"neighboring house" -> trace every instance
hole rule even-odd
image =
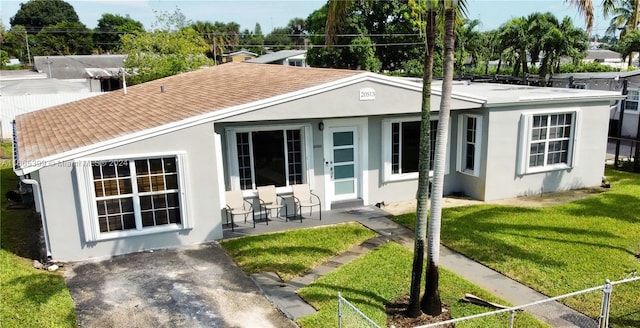
[[[54,78],[62,80],[68,80],[85,83],[91,92],[103,92],[116,90],[122,88],[122,85],[120,77],[123,71],[126,55],[71,55],[67,56],[34,56],[34,70],[38,72],[47,74],[48,78]]]
[[[12,136],[12,128],[11,124],[17,115],[24,114],[42,109],[98,95],[102,93],[90,92],[85,83],[64,81],[56,79],[36,78],[17,79],[17,77],[11,75],[5,76],[3,71],[0,80],[0,138],[9,140]]]
[[[250,60],[256,58],[258,55],[254,53],[244,50],[240,51],[222,55],[223,59],[223,63],[234,62],[241,62]]]
[[[15,128],[15,173],[33,186],[37,209],[44,215],[44,229],[53,256],[61,260],[76,260],[205,242],[223,238],[225,190],[242,190],[246,198],[256,204],[256,186],[276,185],[279,194],[289,197],[292,184],[307,183],[322,198],[324,211],[347,202],[355,206],[411,200],[417,195],[417,149],[422,91],[420,83],[359,71],[230,63],[161,79],[130,87],[127,94],[114,92],[17,117]],[[484,201],[570,189],[599,186],[604,172],[607,138],[607,118],[611,102],[622,99],[618,92],[530,87],[489,84],[454,85],[444,194],[463,194]],[[434,140],[441,91],[436,85],[432,94],[432,144]]]
[[[635,71],[615,72],[566,73],[562,74],[555,74],[551,80],[553,87],[614,91],[619,93],[623,93],[623,88],[626,82],[627,88],[627,94],[622,122],[622,126],[619,127],[620,114],[622,109],[622,101],[613,106],[610,112],[610,136],[617,136],[619,130],[622,137],[635,139],[637,136],[640,117],[640,108],[639,104],[640,96],[640,69]]]
[[[587,55],[583,60],[584,63],[598,62],[604,65],[612,67],[619,69],[627,69],[627,62],[623,60],[621,54],[610,50],[604,49],[589,49],[587,52]]]
[[[272,64],[290,66],[307,67],[306,60],[306,50],[283,50],[278,52],[269,53],[247,61],[251,63]]]

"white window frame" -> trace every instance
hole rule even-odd
[[[382,157],[382,167],[383,171],[382,178],[383,182],[389,182],[411,180],[417,180],[419,176],[418,172],[395,174],[392,171],[392,124],[397,123],[421,121],[421,116],[405,116],[407,117],[402,117],[383,119],[382,122]],[[447,156],[445,174],[449,174],[449,147],[447,147]],[[430,117],[431,121],[436,121],[439,119],[438,115],[434,115]],[[432,177],[434,173],[431,169],[428,176]]]
[[[113,239],[189,229],[193,228],[193,221],[191,220],[189,203],[186,191],[188,187],[187,157],[185,152],[173,152],[169,153],[155,153],[118,156],[84,158],[74,161],[77,179],[84,231],[84,238],[86,242],[94,242]],[[106,232],[100,232],[96,202],[97,198],[95,192],[92,162],[105,161],[129,161],[154,159],[164,157],[176,157],[178,181],[178,191],[180,206],[181,224],[172,223],[150,227],[142,227],[141,211],[135,178],[135,172],[131,172],[133,201],[136,224],[136,229]],[[131,167],[135,169],[135,164]]]
[[[521,115],[520,136],[520,159],[518,171],[520,175],[570,169],[576,166],[578,153],[577,147],[579,138],[579,133],[581,125],[581,109],[570,109],[556,109],[531,112]],[[534,116],[543,115],[554,115],[557,114],[573,114],[571,130],[571,135],[569,141],[567,159],[567,163],[550,164],[546,164],[546,155],[548,155],[548,147],[545,151],[545,165],[537,167],[529,167],[531,138],[531,132]]]
[[[458,117],[458,138],[457,153],[456,170],[461,173],[473,176],[478,177],[480,172],[482,139],[482,116],[477,114],[463,114]],[[476,118],[475,137],[474,169],[472,170],[466,169],[466,150],[467,144],[466,140],[467,126],[467,118]]]
[[[640,112],[640,88],[629,88],[627,92],[627,97],[625,103],[625,113],[636,113]],[[627,104],[630,102],[636,103],[636,109],[634,110],[629,110]]]
[[[307,123],[303,124],[259,125],[247,127],[231,127],[225,128],[226,141],[227,147],[227,166],[229,169],[229,180],[231,190],[241,190],[236,135],[238,133],[249,133],[261,131],[296,130],[301,130],[301,135],[302,149],[303,183],[309,184],[311,189],[314,189],[314,181],[312,177],[314,176],[313,157],[313,130],[311,124]],[[291,192],[291,187],[289,185],[275,188],[277,193],[286,193]],[[252,197],[257,195],[255,188],[248,190],[243,190],[244,197]],[[253,162],[253,157],[251,157],[251,162],[252,170],[255,170]],[[288,162],[284,165],[288,170]],[[255,173],[251,176],[255,179]],[[285,143],[285,154],[286,152],[286,141]],[[288,184],[288,175],[286,179]]]

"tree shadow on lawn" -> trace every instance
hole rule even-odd
[[[296,259],[298,254],[303,255],[312,253],[321,259],[320,263],[337,254],[336,252],[329,249],[310,246],[296,246],[286,247],[272,246],[263,248],[256,244],[256,247],[242,249],[240,252],[232,252],[228,249],[225,249],[243,269],[246,273],[256,273],[268,271],[275,271],[280,275],[285,274],[295,276],[308,270],[318,263],[311,263],[311,267],[300,264]],[[275,258],[284,258],[285,261],[276,263],[272,261]],[[239,257],[251,258],[243,263],[238,261]],[[252,258],[252,254],[257,255]]]
[[[486,208],[479,206],[474,208],[470,207],[449,209],[446,222],[442,234],[442,238],[446,245],[479,261],[490,262],[506,262],[509,258],[520,259],[526,259],[539,265],[544,266],[561,267],[566,265],[562,262],[557,261],[536,252],[527,250],[519,244],[506,242],[497,237],[492,237],[498,234],[510,234],[530,238],[536,238],[547,233],[555,233],[567,236],[567,242],[574,243],[574,240],[579,240],[579,236],[586,234],[609,238],[615,237],[614,235],[606,232],[583,229],[534,225],[524,222],[520,223],[516,218],[524,213],[543,213],[544,209],[525,208],[504,206]],[[497,223],[491,220],[514,216],[513,224]],[[455,215],[461,212],[465,214]]]
[[[58,274],[46,272],[34,272],[36,273],[24,274],[5,283],[9,286],[12,286],[12,290],[26,303],[30,303],[37,306],[47,302],[51,298],[61,292],[67,292],[67,287],[62,278]]]
[[[601,194],[597,197],[593,197],[573,202],[571,206],[561,207],[560,210],[565,213],[576,216],[599,216],[632,223],[640,223],[640,197],[635,196],[608,192]],[[611,209],[615,207],[615,211]]]
[[[384,311],[385,307],[390,301],[379,294],[368,291],[364,289],[359,289],[348,287],[343,285],[320,283],[314,282],[309,288],[319,288],[326,292],[319,293],[315,292],[311,295],[307,294],[312,302],[324,303],[337,301],[337,293],[340,292],[344,298],[358,308],[360,308],[364,305],[374,307],[380,310]]]

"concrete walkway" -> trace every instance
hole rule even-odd
[[[314,309],[295,294],[298,289],[307,285],[338,267],[365,254],[370,250],[390,240],[394,241],[413,250],[413,232],[387,218],[389,214],[372,206],[360,209],[354,209],[325,213],[324,217],[334,219],[318,221],[306,218],[307,224],[320,225],[342,222],[355,221],[372,230],[377,232],[379,236],[368,241],[330,259],[325,263],[315,268],[307,273],[288,282],[282,282],[276,274],[272,273],[253,274],[252,278],[275,305],[290,318],[295,319],[315,313]],[[549,298],[532,289],[445,247],[441,247],[441,266],[484,289],[496,296],[514,305],[521,305]],[[572,309],[557,302],[549,302],[542,305],[531,306],[524,309],[542,321],[554,327],[597,327],[597,322]],[[268,229],[274,231],[280,230],[273,222]],[[298,225],[294,222],[288,222],[287,225]],[[268,227],[265,225],[262,230]]]

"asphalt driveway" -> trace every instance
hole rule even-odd
[[[294,323],[273,307],[260,291],[253,281],[238,268],[216,242],[185,249],[153,251],[124,255],[98,262],[94,261],[76,262],[66,267],[65,278],[76,306],[79,327],[275,327],[298,327]]]

